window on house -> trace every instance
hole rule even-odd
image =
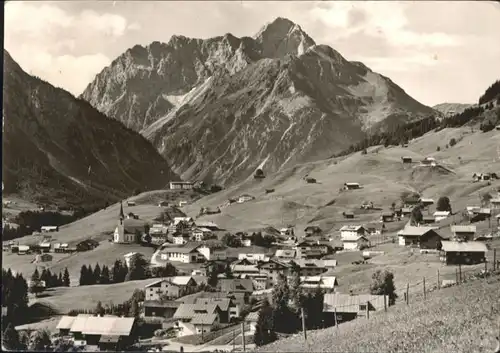
[[[361,304],[360,306],[360,310],[366,310],[367,307],[366,304]]]

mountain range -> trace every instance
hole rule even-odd
[[[284,18],[278,18],[262,28],[255,36],[238,38],[230,34],[207,39],[196,39],[173,35],[168,43],[154,42],[145,47],[137,45],[120,55],[91,82],[81,96],[101,112],[117,120],[146,137],[168,161],[174,171],[186,179],[200,179],[225,185],[251,178],[256,169],[263,169],[265,173],[271,173],[296,164],[324,159],[362,139],[368,131],[384,130],[391,125],[408,123],[436,113],[433,109],[419,103],[388,78],[373,71],[360,62],[349,61],[329,46],[318,44],[298,25]]]
[[[45,204],[65,206],[101,207],[106,202],[114,202],[136,192],[164,187],[171,180],[178,180],[178,176],[172,172],[167,162],[144,137],[115,120],[105,116],[84,100],[76,98],[67,92],[28,74],[13,60],[8,52],[4,50],[3,123],[3,185],[5,194],[15,193],[26,199]]]

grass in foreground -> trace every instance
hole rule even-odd
[[[301,334],[261,347],[259,351],[274,352],[385,352],[432,353],[443,352],[454,352],[458,353],[481,352],[492,353],[496,344],[495,338],[500,332],[500,278],[496,276],[487,280],[474,280],[460,286],[444,289],[431,293],[424,302],[423,298],[409,305],[399,304],[389,309],[387,313],[381,312],[372,314],[369,319],[359,319],[339,325],[338,329],[334,327],[322,330],[308,332],[308,339],[305,343]]]

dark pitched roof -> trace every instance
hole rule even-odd
[[[253,282],[251,279],[220,279],[219,281],[220,291],[223,292],[252,292],[254,291],[254,287]]]

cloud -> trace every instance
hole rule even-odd
[[[133,23],[129,25],[128,25],[127,29],[133,31],[139,30],[143,27],[139,24],[137,23]]]
[[[99,42],[102,47],[109,45],[107,38],[115,40],[124,36],[128,31],[141,29],[138,24],[131,24],[122,16],[105,12],[101,14],[91,10],[85,10],[74,13],[67,12],[56,3],[15,1],[7,3],[5,7],[5,46],[15,60],[29,73],[40,77],[57,86],[64,88],[75,95],[79,95],[98,72],[112,61],[100,50],[85,50],[96,46],[94,42]]]
[[[31,55],[34,49],[33,46],[22,45],[17,47],[13,51],[9,51],[13,59],[29,74],[38,76],[49,82],[53,85],[65,89],[77,97],[103,68],[111,63],[111,59],[100,53],[88,55],[74,56],[70,54],[55,56],[40,46],[36,48],[37,55]]]

